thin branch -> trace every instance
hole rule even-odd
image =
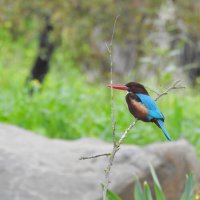
[[[115,132],[116,124],[115,115],[114,102],[114,98],[113,89],[111,86],[111,111],[112,127],[113,145],[113,150],[111,154],[110,154],[108,167],[107,168],[105,171],[105,183],[103,186],[103,200],[106,200],[106,196],[110,180],[109,181],[110,176],[110,172],[113,162],[115,155],[118,150],[118,149],[116,146],[116,137]],[[110,60],[110,83],[112,86],[113,82],[113,61],[112,54],[113,44],[113,40],[115,32],[117,21],[119,17],[119,16],[120,15],[116,16],[115,21],[113,26],[111,39],[108,47],[107,43],[106,46],[109,54]]]
[[[135,125],[138,121],[138,119],[135,119],[135,121],[133,121],[131,125],[126,129],[119,140],[117,144],[118,147],[122,144],[126,137],[128,133]]]
[[[111,39],[109,44],[108,46],[106,42],[106,46],[109,54],[110,60],[110,83],[112,86],[113,80],[113,61],[112,54],[113,40],[115,32],[116,26],[117,21],[119,17],[119,14],[115,19],[115,21],[113,27]],[[116,142],[115,129],[116,125],[115,114],[114,103],[114,99],[113,88],[111,88],[111,111],[112,127],[113,143],[115,146]]]
[[[110,181],[110,174],[111,170],[114,160],[115,156],[117,152],[120,148],[121,143],[123,142],[127,135],[130,130],[134,127],[138,120],[137,118],[124,132],[119,140],[113,147],[113,149],[111,153],[110,152],[109,162],[106,170],[105,171],[105,184],[103,186],[103,200],[106,200],[106,196],[108,188]]]
[[[155,100],[156,101],[161,97],[168,94],[169,91],[177,89],[182,89],[186,87],[182,86],[177,85],[182,81],[178,80],[175,82],[173,83],[175,84],[171,84],[173,85],[168,88],[163,92],[156,97]]]
[[[106,196],[110,181],[110,173],[113,163],[115,156],[115,155],[119,149],[119,147],[115,146],[113,146],[113,151],[112,149],[111,156],[109,158],[108,165],[105,171],[105,183],[103,185],[103,200],[106,200]]]
[[[100,154],[92,156],[86,157],[83,156],[78,159],[80,160],[92,159],[105,156],[109,156],[112,154],[110,153],[103,153],[105,154]]]
[[[114,35],[115,33],[116,25],[117,21],[120,16],[121,15],[117,15],[115,19],[115,21],[113,27],[111,39],[110,43],[110,47],[112,47]]]

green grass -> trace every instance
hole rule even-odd
[[[63,51],[62,48],[58,49],[52,61],[51,70],[42,87],[34,83],[36,88],[40,87],[39,91],[31,98],[28,94],[25,85],[25,81],[30,70],[35,54],[36,46],[34,42],[29,44],[20,40],[13,43],[11,39],[0,40],[0,121],[5,123],[14,124],[47,136],[52,137],[68,139],[74,139],[82,137],[97,137],[108,141],[112,141],[111,125],[110,92],[105,83],[96,82],[95,84],[88,83],[84,74],[80,72],[70,57],[70,52]],[[172,138],[176,140],[184,137],[195,146],[200,154],[200,130],[199,126],[200,112],[200,105],[199,103],[200,95],[189,89],[181,91],[173,91],[168,95],[161,98],[158,102],[159,107],[166,117],[166,127]],[[138,122],[136,126],[130,132],[125,142],[132,144],[138,144],[142,145],[154,142],[162,141],[166,140],[161,130],[151,123]],[[118,138],[134,119],[128,111],[124,98],[125,93],[121,91],[114,91],[115,102],[116,124],[116,133]]]

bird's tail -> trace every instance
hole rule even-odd
[[[166,138],[170,141],[172,141],[167,131],[164,126],[164,122],[161,120],[157,120],[157,122],[162,130]]]

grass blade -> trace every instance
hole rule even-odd
[[[144,192],[145,200],[153,200],[150,188],[147,182],[145,180],[144,185]]]
[[[152,165],[150,163],[150,169],[152,177],[153,177],[154,187],[156,198],[158,200],[165,200],[165,197],[160,184],[155,171]]]
[[[194,197],[194,178],[192,174],[188,175],[187,174],[186,179],[185,188],[183,194],[181,198],[181,200],[192,200],[196,199]]]
[[[140,180],[137,180],[134,187],[134,199],[137,200],[145,200],[144,191],[143,193],[142,187],[139,181]]]

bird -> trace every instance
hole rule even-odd
[[[135,118],[144,122],[152,122],[156,124],[163,132],[168,141],[172,141],[172,140],[167,131],[164,125],[164,120],[165,120],[164,116],[156,104],[156,103],[151,97],[146,89],[142,84],[135,82],[130,82],[124,85],[119,85],[111,84],[107,86],[114,89],[115,89],[128,91],[125,98],[130,112]]]

